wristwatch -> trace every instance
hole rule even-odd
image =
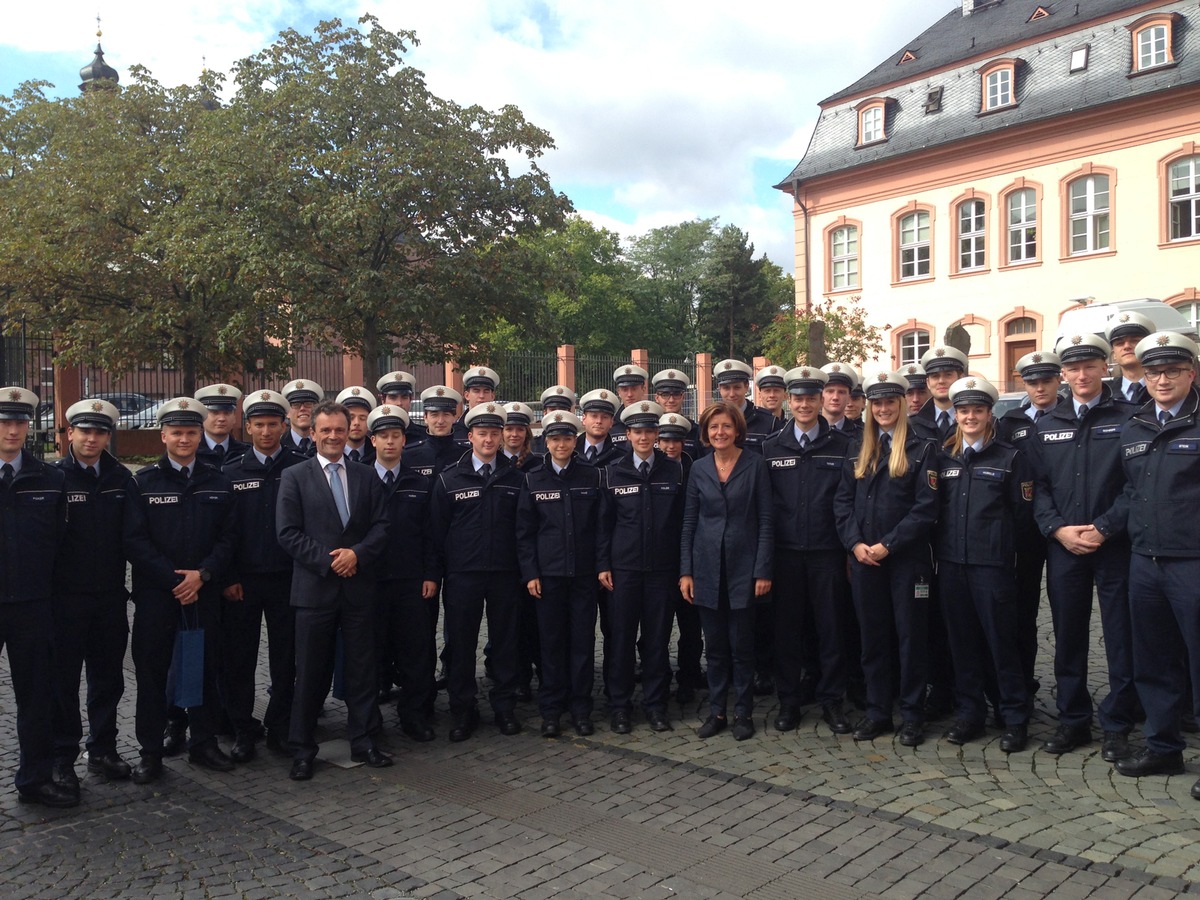
[[[211,571],[205,568],[200,568],[198,571],[201,580],[203,584],[207,584],[211,581],[212,577]]]

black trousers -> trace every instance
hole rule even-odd
[[[704,687],[707,683],[701,669],[700,662],[704,646],[700,617],[696,607],[684,600],[681,595],[675,598],[675,619],[679,632],[679,637],[676,647],[676,656],[677,668],[675,677],[677,684],[694,688]]]
[[[295,619],[290,603],[291,573],[282,573],[242,576],[243,601],[222,600],[221,626],[222,646],[221,688],[226,712],[238,736],[255,734],[260,724],[253,716],[256,692],[255,678],[258,659],[262,620],[266,618],[271,693],[263,723],[269,731],[283,738],[288,733],[295,676]]]
[[[1046,559],[1046,541],[1037,535],[1017,547],[1017,592],[1018,646],[1022,668],[1029,692],[1033,693],[1036,680],[1035,667],[1037,652],[1037,619],[1039,614],[1043,575]]]
[[[295,639],[296,681],[290,720],[289,737],[296,759],[314,760],[318,750],[315,734],[317,719],[331,681],[337,632],[341,630],[344,649],[344,683],[347,712],[347,736],[352,752],[365,752],[373,747],[383,724],[376,702],[377,683],[376,679],[374,589],[350,593],[343,586],[333,606],[315,608],[295,607]]]
[[[1097,710],[1100,726],[1105,731],[1128,733],[1135,725],[1137,697],[1133,676],[1133,643],[1129,593],[1131,555],[1128,542],[1123,540],[1107,542],[1094,552],[1081,556],[1073,554],[1056,541],[1047,542],[1047,589],[1055,636],[1055,674],[1060,725],[1090,724],[1093,710],[1087,679],[1094,586],[1099,605],[1108,671],[1108,694],[1100,702]]]
[[[517,574],[512,571],[451,573],[446,575],[443,582],[444,625],[447,644],[447,688],[451,713],[456,716],[465,715],[477,707],[476,668],[480,625],[486,608],[489,638],[492,646],[490,659],[493,672],[493,686],[488,697],[496,715],[508,715],[514,710],[519,650],[520,617]]]
[[[69,765],[78,757],[83,728],[80,706],[80,680],[86,666],[88,736],[86,744],[89,753],[99,755],[115,753],[117,748],[117,710],[124,691],[123,663],[128,644],[127,594],[123,590],[109,594],[81,593],[60,594],[52,600],[54,631],[54,756]]]
[[[423,723],[427,720],[427,709],[433,704],[435,679],[437,598],[425,599],[421,596],[422,583],[420,579],[379,581],[376,594],[378,684],[381,689],[396,683],[400,688],[397,710],[402,722]]]
[[[163,733],[167,722],[167,684],[174,648],[175,636],[183,621],[183,608],[169,591],[144,591],[134,595],[134,617],[131,643],[137,689],[135,731],[143,757],[161,757]],[[197,620],[204,631],[204,676],[202,705],[187,709],[187,722],[190,729],[188,748],[192,749],[215,742],[215,720],[220,707],[217,672],[220,658],[220,604],[215,586],[201,590],[199,599],[190,605],[186,614],[190,625]]]
[[[776,548],[775,558],[773,620],[769,606],[758,613],[771,620],[774,639],[776,684],[781,708],[797,708],[800,704],[799,697],[804,666],[804,626],[806,621],[812,622],[819,661],[820,679],[817,685],[817,699],[823,705],[841,702],[845,697],[848,669],[845,636],[849,603],[845,575],[845,553],[841,550],[802,551]]]
[[[53,618],[51,602],[47,600],[0,603],[0,647],[7,646],[11,680],[17,707],[17,734],[20,752],[15,784],[18,789],[35,787],[50,780],[53,761],[53,674],[51,658]]]
[[[593,573],[572,577],[541,577],[542,596],[540,600],[529,596],[536,612],[541,652],[541,677],[538,696],[539,710],[543,718],[556,718],[568,710],[574,718],[588,718],[592,713],[595,660],[595,636],[597,613],[596,579]]]
[[[678,574],[673,571],[638,572],[617,569],[612,574],[614,588],[609,597],[609,637],[605,668],[605,681],[612,710],[627,710],[631,709],[639,628],[641,633],[643,706],[645,710],[664,710],[667,704],[671,677],[669,649],[675,597],[678,592]]]
[[[733,688],[735,716],[749,718],[753,716],[754,696],[756,610],[754,597],[740,598],[746,605],[733,609],[722,562],[717,608],[696,606],[703,630],[706,647],[707,676],[711,714],[721,718],[726,717],[728,696],[731,683]]]

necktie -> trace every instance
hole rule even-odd
[[[351,461],[356,463],[361,461],[361,452],[357,449],[351,449],[348,455]]]
[[[226,452],[223,444],[213,446],[212,451],[215,455],[218,466],[220,466],[223,461]]]
[[[389,469],[386,473],[384,480],[385,484],[389,487],[393,485],[395,480],[394,472]]]
[[[185,466],[180,468],[180,473],[186,481],[190,476],[189,467]]]
[[[949,432],[950,426],[950,417],[948,413],[942,410],[938,415],[938,423],[937,425],[939,433],[944,436]]]
[[[1039,420],[1045,416],[1048,411],[1044,409],[1039,409],[1035,411],[1034,420],[1035,422]]]
[[[344,529],[347,525],[350,517],[347,503],[340,476],[341,463],[330,463],[327,467],[329,471],[330,486],[333,498]]]
[[[639,472],[643,477],[648,476],[650,470],[650,466],[649,462],[642,460],[638,467]]]
[[[963,450],[963,460],[965,464],[969,465],[976,454],[975,448],[968,446]]]
[[[480,467],[479,471],[485,480],[491,477],[492,471],[492,465],[489,463],[485,463]]]
[[[810,441],[808,434],[802,434],[799,443],[801,450],[805,450],[809,447]]]
[[[1083,405],[1078,408],[1077,413],[1077,422],[1082,423],[1088,414],[1089,406]]]
[[[1169,411],[1165,410],[1161,410],[1158,415],[1161,426],[1165,426],[1173,417]]]
[[[890,434],[883,434],[880,442],[881,452],[881,456],[885,458],[890,457],[892,445],[892,439]]]
[[[594,461],[598,453],[596,445],[589,445],[587,449],[586,454],[588,461]]]
[[[300,442],[299,448],[301,452],[307,455],[311,449],[312,443],[311,439],[307,437],[303,437]]]
[[[15,472],[12,464],[5,462],[0,470],[2,473],[2,478],[5,488],[11,485],[15,477]]]

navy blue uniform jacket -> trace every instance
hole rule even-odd
[[[1017,533],[1032,526],[1032,507],[1034,496],[1034,477],[1025,454],[1003,441],[993,440],[984,446],[969,464],[943,450],[938,457],[939,472],[938,489],[940,508],[935,541],[935,554],[938,559],[954,563],[1008,567],[1015,566]]]
[[[634,466],[634,453],[625,454],[605,468],[597,546],[597,567],[600,572],[616,570],[647,572],[677,572],[684,500],[682,463],[670,459],[659,450],[655,450],[650,472],[644,477]]]
[[[0,602],[16,602],[48,599],[52,594],[54,570],[65,525],[67,512],[63,473],[52,465],[39,461],[23,448],[21,467],[9,489],[0,491],[0,527],[3,531],[0,547]]]
[[[775,540],[779,547],[797,551],[841,550],[834,512],[834,497],[841,482],[844,465],[853,445],[848,434],[832,428],[822,417],[819,421],[819,436],[802,451],[792,425],[768,439],[763,448],[773,492]]]
[[[126,558],[123,542],[125,506],[133,474],[106,450],[100,457],[100,474],[98,478],[81,468],[69,450],[68,455],[55,465],[63,472],[67,506],[67,518],[55,580],[55,590],[61,593],[85,593],[126,596]],[[79,577],[81,572],[87,572],[86,578]]]
[[[252,448],[248,448],[242,456],[226,463],[222,471],[231,483],[240,535],[231,571],[222,581],[227,584],[237,583],[242,575],[287,574],[292,570],[293,560],[280,544],[277,536],[276,513],[282,475],[286,469],[304,462],[306,457],[289,447],[281,446],[272,462],[265,466],[259,462]]]
[[[517,504],[524,476],[501,452],[493,461],[494,471],[487,481],[474,469],[472,452],[466,452],[455,465],[444,470],[434,483],[431,500],[430,568],[425,575],[426,580],[440,581],[446,573],[485,572],[510,572],[516,577],[518,562],[515,532]]]
[[[548,454],[542,467],[526,474],[518,505],[516,530],[521,577],[524,583],[543,577],[560,577],[571,578],[581,575],[596,577],[596,545],[602,471],[582,463],[576,454],[561,473],[556,473]]]
[[[897,479],[890,476],[886,460],[882,460],[874,474],[860,479],[855,478],[854,471],[860,445],[855,445],[845,462],[841,483],[835,496],[835,515],[839,535],[846,550],[850,553],[859,542],[869,546],[880,542],[892,553],[911,551],[929,542],[938,511],[938,480],[935,444],[910,432],[905,448],[908,465],[907,475]]]

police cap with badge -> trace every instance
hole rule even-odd
[[[504,406],[498,403],[489,402],[478,404],[467,411],[464,417],[464,423],[468,430],[472,428],[503,428],[507,422],[507,414]]]
[[[544,410],[558,409],[570,411],[575,408],[577,401],[576,393],[571,389],[563,385],[553,385],[541,393],[540,400]]]
[[[656,373],[653,377],[652,382],[655,393],[670,394],[684,394],[688,387],[688,378],[684,373],[674,369],[665,369]]]
[[[1094,334],[1088,333],[1065,336],[1059,340],[1056,349],[1062,365],[1094,359],[1107,360],[1111,353],[1111,347],[1105,340]]]
[[[903,398],[911,387],[909,380],[902,374],[885,369],[875,371],[865,374],[862,384],[864,394],[867,400],[881,400],[893,398]]]
[[[679,413],[665,413],[660,416],[658,421],[659,439],[685,440],[690,433],[692,424],[687,417]]]
[[[956,407],[981,404],[992,407],[999,398],[999,391],[987,380],[977,376],[968,376],[954,381],[949,390],[949,397],[952,404]]]
[[[1155,332],[1156,328],[1153,321],[1143,314],[1131,311],[1123,311],[1110,318],[1105,328],[1105,338],[1111,344],[1119,339],[1133,337],[1140,339]]]
[[[591,412],[607,413],[612,416],[616,416],[618,398],[612,392],[602,389],[598,389],[586,393],[580,400],[580,408],[584,413]]]
[[[530,428],[534,423],[536,419],[536,415],[531,407],[524,403],[515,401],[511,401],[504,404],[507,425],[522,425]]]
[[[796,367],[787,371],[784,377],[786,389],[790,395],[800,396],[821,394],[829,379],[828,375],[820,368],[806,365]]]
[[[31,421],[40,398],[33,392],[20,386],[11,386],[0,389],[0,420],[25,421]]]
[[[841,385],[852,390],[858,384],[859,380],[857,373],[853,367],[845,363],[839,362],[832,362],[820,368],[828,377],[827,385]]]
[[[1136,347],[1135,351],[1140,363],[1145,367],[1172,364],[1195,365],[1200,349],[1196,343],[1189,338],[1175,332],[1164,331],[1151,334],[1143,338]]]
[[[158,425],[162,427],[180,425],[189,425],[202,426],[208,414],[207,408],[193,397],[178,397],[167,401],[160,405],[156,415]]]
[[[565,435],[574,438],[583,430],[582,421],[575,415],[569,411],[563,410],[556,410],[546,414],[542,421],[542,437],[546,438],[557,435]]]
[[[939,345],[928,350],[921,358],[920,363],[927,376],[942,371],[955,370],[966,373],[968,367],[968,361],[966,355],[956,348],[945,345]]]
[[[385,397],[393,395],[412,396],[415,392],[415,377],[410,373],[398,370],[384,375],[378,379],[376,387],[379,394]]]
[[[781,367],[772,365],[763,368],[756,373],[754,378],[756,386],[761,388],[766,387],[777,387],[781,388],[785,387],[785,379],[786,371]]]
[[[629,364],[618,367],[614,372],[613,377],[614,384],[618,387],[645,385],[649,379],[649,375],[645,369],[636,365]]]
[[[115,428],[120,415],[119,409],[112,403],[96,398],[91,398],[78,401],[67,409],[66,414],[67,425],[73,428],[93,429],[111,431]]]
[[[233,385],[218,383],[203,387],[195,392],[194,397],[214,412],[231,412],[235,411],[243,393]]]
[[[420,398],[424,412],[447,412],[456,413],[459,405],[463,400],[462,395],[457,391],[444,385],[436,385],[428,388],[423,391]]]
[[[714,368],[714,381],[718,385],[742,381],[748,383],[752,380],[753,374],[752,368],[744,362],[730,358],[718,362]]]
[[[357,407],[365,409],[369,412],[375,408],[377,404],[374,396],[364,386],[351,386],[342,390],[335,398],[336,402],[348,408]]]
[[[393,404],[383,404],[372,410],[367,419],[368,432],[373,435],[386,430],[395,429],[407,430],[410,423],[410,418],[407,412],[400,406]]]
[[[1017,362],[1015,367],[1022,380],[1029,382],[1061,376],[1061,360],[1058,354],[1052,351],[1036,350],[1021,357]]]
[[[320,385],[310,379],[297,379],[288,383],[282,388],[281,392],[291,406],[303,403],[318,403],[324,398],[324,390]]]
[[[500,382],[499,374],[493,369],[483,366],[470,368],[463,376],[464,389],[479,387],[490,388],[493,392],[497,390]]]
[[[667,412],[661,405],[653,401],[640,401],[627,406],[621,413],[621,421],[630,429],[657,429],[661,418]]]
[[[242,405],[244,415],[246,419],[258,416],[276,416],[286,418],[288,410],[288,401],[281,393],[271,390],[252,391],[244,397]]]
[[[918,363],[910,363],[895,371],[896,373],[907,380],[909,386],[909,390],[917,389],[922,390],[926,388],[926,370]]]

